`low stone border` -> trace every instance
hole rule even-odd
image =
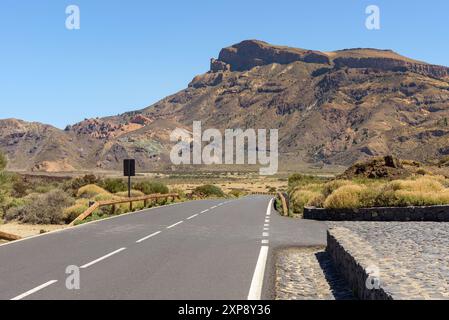
[[[409,207],[394,207],[374,208],[352,209],[335,209],[309,208],[304,208],[304,218],[306,219],[324,221],[417,221],[440,222],[449,222],[449,206],[444,206]]]
[[[356,297],[362,300],[393,300],[393,296],[389,293],[380,285],[378,288],[370,287],[366,284],[372,280],[368,279],[375,276],[370,268],[377,259],[375,253],[371,253],[367,244],[357,236],[351,237],[351,232],[343,228],[331,229],[327,234],[327,244],[326,251],[329,255],[335,267],[347,282]],[[347,246],[343,243],[340,243],[341,240],[349,236],[351,244]],[[360,250],[366,254],[363,256],[358,256],[357,254]]]

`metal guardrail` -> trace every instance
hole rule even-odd
[[[88,209],[69,224],[69,226],[72,226],[79,222],[84,220],[92,214],[96,210],[101,207],[108,206],[112,206],[112,213],[114,213],[116,209],[116,205],[126,203],[130,203],[130,212],[133,208],[133,202],[143,201],[146,208],[149,200],[167,199],[172,198],[174,202],[174,199],[179,199],[179,195],[175,193],[172,194],[156,194],[145,196],[129,198],[125,198],[117,200],[105,201],[101,201],[93,203]]]

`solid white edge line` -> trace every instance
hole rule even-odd
[[[198,216],[198,214],[195,214],[193,215],[186,219],[189,220],[190,220]]]
[[[248,300],[260,300],[262,292],[265,271],[268,255],[269,247],[266,245],[262,245],[260,251],[252,279],[250,288],[248,296]],[[271,209],[274,199],[271,199],[268,205],[267,209],[267,213],[272,211]],[[263,239],[262,242],[263,244]]]
[[[12,300],[20,300],[26,297],[43,289],[57,282],[57,280],[51,280],[37,287],[26,292],[11,299]]]
[[[160,231],[158,231],[141,239],[136,241],[136,243],[140,243],[159,234],[162,232]]]
[[[108,258],[126,249],[127,248],[123,247],[106,255],[99,258],[84,265],[79,268],[84,269],[85,269],[97,263],[102,261],[103,260]]]
[[[256,266],[253,276],[247,300],[260,300],[262,291],[264,276],[267,259],[268,255],[268,251],[269,247],[267,246],[262,246],[259,255]]]
[[[271,199],[268,206],[266,211],[266,215],[269,216],[271,214],[271,210],[272,206],[274,200],[272,199]]]
[[[184,222],[182,221],[180,221],[167,227],[167,229],[170,229]]]

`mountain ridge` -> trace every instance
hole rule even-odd
[[[0,147],[12,161],[10,167],[15,170],[62,171],[89,169],[113,170],[120,168],[123,157],[135,157],[142,170],[173,169],[168,156],[170,149],[169,134],[175,127],[189,128],[194,120],[202,120],[205,126],[223,130],[227,128],[271,128],[280,130],[280,163],[317,163],[347,165],[364,158],[389,154],[420,161],[446,156],[449,152],[448,144],[449,128],[447,124],[449,116],[449,68],[425,63],[402,56],[390,50],[359,48],[325,52],[271,45],[259,40],[246,40],[221,50],[217,59],[212,58],[209,71],[193,78],[187,88],[165,98],[148,107],[116,116],[84,120],[69,126],[64,130],[38,123],[16,122],[10,119],[0,121]]]

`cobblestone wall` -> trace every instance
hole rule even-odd
[[[345,228],[338,228],[328,231],[327,239],[327,246],[326,250],[331,258],[336,268],[345,279],[356,297],[363,300],[392,300],[393,298],[380,287],[377,289],[367,286],[367,281],[370,276],[376,276],[371,274],[373,270],[371,266],[376,259],[374,252],[370,252],[368,244]],[[352,252],[347,250],[338,240],[343,238],[352,242]],[[366,253],[361,261],[357,261],[355,256],[358,249]]]
[[[307,219],[323,221],[419,221],[442,222],[449,222],[449,206],[426,206],[428,207],[377,208],[351,209],[335,209],[305,208],[304,211],[304,218]]]
[[[449,300],[449,223],[443,222],[328,222],[329,227],[327,251],[336,268],[343,276],[359,299],[428,300]]]

